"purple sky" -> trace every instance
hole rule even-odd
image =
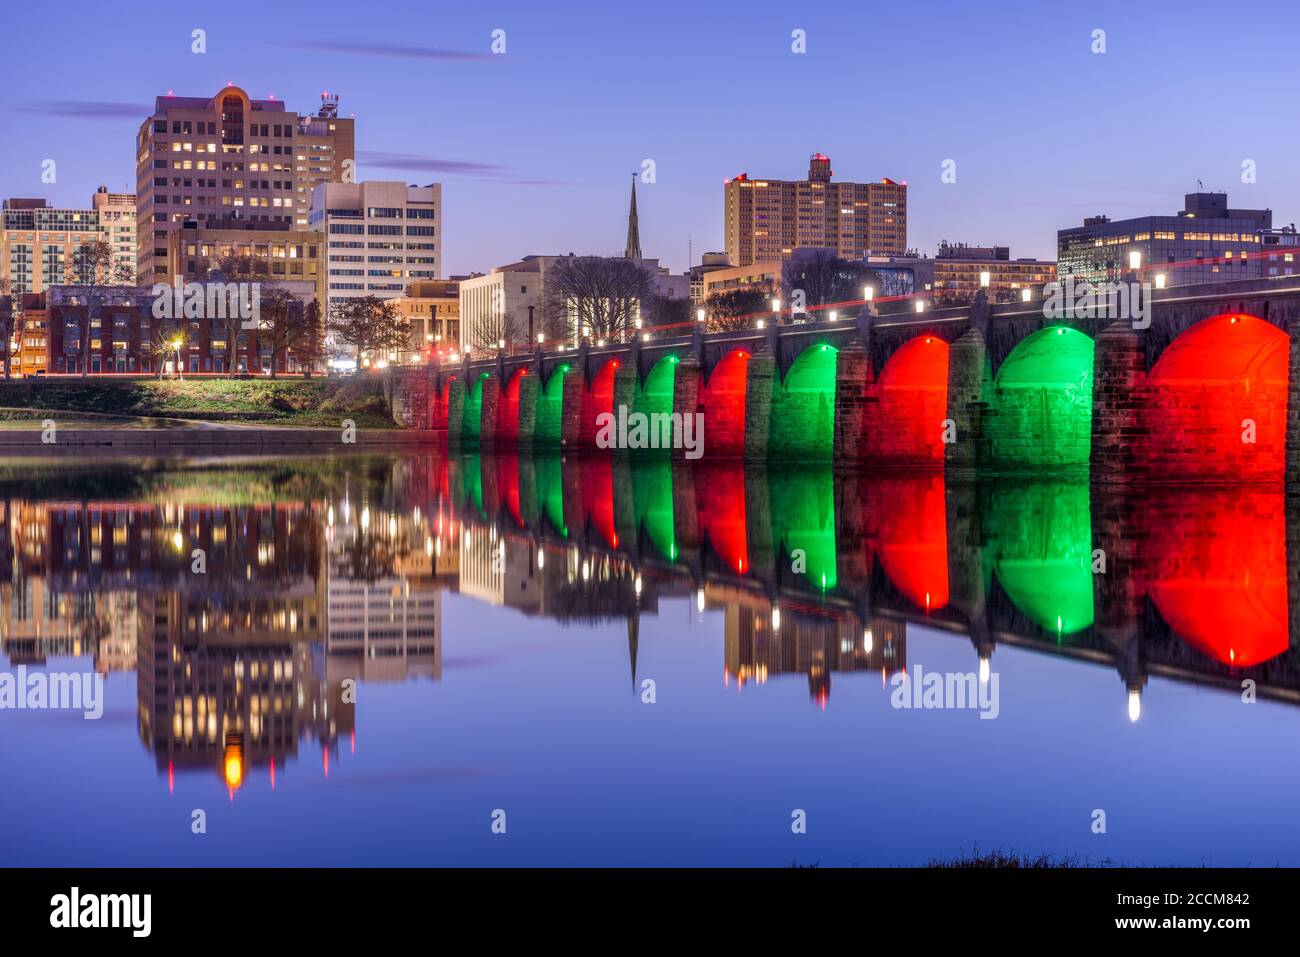
[[[1286,71],[1300,27],[1300,4],[1265,1],[1245,15],[1207,1],[1048,5],[1038,2],[896,4],[504,3],[229,3],[208,13],[177,4],[138,3],[107,16],[101,3],[73,0],[54,7],[11,3],[3,9],[6,130],[0,196],[46,196],[57,205],[88,205],[94,187],[134,188],[133,135],[158,94],[208,95],[232,80],[257,98],[273,94],[298,112],[313,112],[322,89],[341,92],[341,110],[358,118],[359,177],[444,183],[444,271],[483,270],[530,253],[621,251],[630,172],[654,159],[658,181],[639,188],[643,250],[679,270],[703,251],[723,249],[722,181],[742,171],[773,178],[802,178],[811,152],[829,153],[838,179],[904,179],[910,184],[910,244],[931,252],[941,239],[1011,246],[1013,256],[1055,257],[1055,230],[1101,211],[1115,217],[1174,211],[1200,178],[1207,188],[1228,190],[1234,206],[1271,207],[1279,224],[1300,220],[1300,183],[1295,174],[1300,131],[1291,119]],[[207,54],[191,53],[191,30],[206,30]],[[492,30],[506,31],[506,54],[490,54]],[[57,160],[57,183],[41,183],[41,162]],[[957,163],[957,183],[940,183],[941,163]],[[806,31],[807,53],[790,52],[794,29]],[[1245,159],[1256,160],[1257,183],[1240,182]],[[1106,30],[1106,53],[1090,52],[1095,29]]]

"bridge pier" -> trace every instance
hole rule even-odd
[[[1289,341],[1288,383],[1285,438],[1285,477],[1288,485],[1300,483],[1300,319],[1293,319],[1286,324]]]
[[[585,371],[581,363],[576,363],[564,377],[562,384],[563,392],[561,418],[561,446],[574,451],[582,446],[582,415],[585,410],[587,387]]]
[[[1095,338],[1091,451],[1091,468],[1093,480],[1105,483],[1126,483],[1136,479],[1141,468],[1140,447],[1147,431],[1141,423],[1147,400],[1145,354],[1140,337],[1129,322],[1115,322],[1105,329]]]
[[[448,388],[445,413],[448,442],[449,448],[455,448],[462,438],[463,432],[463,418],[466,393],[464,379],[461,375],[450,381]]]
[[[674,377],[673,411],[680,414],[684,423],[687,416],[703,411],[700,399],[702,368],[699,360],[692,351],[678,363]],[[708,436],[700,432],[696,435],[703,437],[705,454],[709,454],[710,448]],[[686,449],[674,448],[673,453],[674,457],[683,457]]]
[[[522,376],[519,381],[518,402],[517,444],[520,449],[532,449],[535,444],[534,440],[538,407],[540,399],[540,376],[531,372]]]
[[[873,406],[871,390],[874,379],[870,355],[865,345],[857,339],[840,351],[837,358],[834,424],[833,458],[836,463],[861,463],[867,460],[870,444],[867,440],[870,424],[870,411]]]
[[[945,470],[950,477],[964,479],[974,478],[979,465],[983,416],[988,407],[992,386],[991,363],[984,335],[977,329],[969,329],[950,346],[948,383],[947,422],[935,424],[944,431],[944,448]]]
[[[481,380],[480,437],[480,447],[491,448],[496,445],[498,437],[498,411],[501,399],[501,388],[502,384],[500,376],[495,373]]]
[[[778,376],[776,356],[766,344],[753,354],[748,364],[747,376],[744,441],[744,457],[750,461],[765,461],[768,456],[773,398],[773,390],[778,387]]]

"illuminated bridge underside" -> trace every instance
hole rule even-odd
[[[1300,703],[1300,657],[1289,614],[1288,568],[1300,575],[1300,544],[1288,545],[1286,496],[1280,488],[1180,489],[1094,497],[1087,481],[951,484],[938,474],[874,475],[822,468],[780,469],[729,463],[694,464],[662,457],[471,455],[453,457],[448,482],[455,511],[471,521],[494,524],[500,534],[526,526],[526,535],[538,541],[626,557],[649,575],[717,584],[834,615],[868,615],[864,602],[904,618],[967,630],[983,656],[1004,636],[1092,660],[1109,655],[1122,669],[1126,686],[1138,687],[1147,656],[1133,645],[1139,635],[1162,635],[1159,655],[1172,674],[1207,674],[1226,687],[1239,687],[1243,669],[1263,683],[1294,672],[1296,701]],[[1093,572],[1098,553],[1107,557],[1105,569]]]
[[[1132,323],[1043,325],[1041,317],[1001,331],[995,349],[980,330],[923,325],[914,333],[895,321],[877,348],[858,342],[848,325],[788,327],[780,341],[734,337],[715,346],[680,342],[505,359],[450,369],[394,373],[394,413],[404,424],[445,429],[451,446],[575,450],[594,449],[604,413],[702,415],[706,457],[795,464],[833,463],[880,469],[934,469],[964,479],[986,474],[1086,475],[1104,482],[1208,482],[1231,478],[1300,480],[1300,381],[1291,382],[1291,337],[1277,323],[1239,310],[1207,316],[1202,308],[1196,319],[1163,331],[1134,329]],[[1300,288],[1292,331],[1300,342]],[[1288,406],[1296,417],[1288,447]]]

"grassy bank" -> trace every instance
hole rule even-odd
[[[358,428],[394,428],[379,377],[364,376],[346,379],[213,379],[159,380],[152,378],[126,379],[31,379],[0,381],[0,420],[14,422],[50,415],[63,419],[85,414],[87,423],[102,417],[154,417],[287,426],[337,427],[342,419],[353,419]]]

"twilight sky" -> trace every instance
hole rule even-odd
[[[1204,0],[1063,4],[1002,0],[992,5],[940,0],[924,5],[860,2],[714,4],[574,2],[228,2],[205,12],[176,3],[65,0],[57,4],[9,3],[0,14],[6,45],[0,69],[6,88],[0,196],[44,196],[57,206],[88,206],[95,186],[134,191],[133,133],[159,94],[211,95],[231,80],[257,98],[273,94],[299,113],[315,112],[322,89],[341,93],[341,113],[357,116],[358,178],[444,183],[444,272],[481,271],[531,253],[611,253],[623,249],[629,174],[653,159],[658,182],[639,186],[642,248],[679,271],[704,251],[723,249],[722,182],[731,175],[802,178],[812,151],[829,153],[837,179],[899,179],[910,184],[909,244],[931,252],[941,239],[1012,246],[1012,256],[1055,257],[1055,230],[1101,211],[1115,217],[1175,211],[1200,178],[1207,188],[1227,190],[1234,206],[1273,208],[1277,225],[1300,220],[1299,133],[1285,76],[1300,29],[1300,3],[1262,0],[1245,12]],[[191,30],[207,33],[207,54],[191,53]],[[41,183],[41,162],[57,160],[57,183]],[[490,54],[491,32],[506,32],[506,54]],[[790,52],[794,29],[806,31],[807,53]],[[1245,159],[1256,160],[1257,183],[1240,182]],[[1106,30],[1106,53],[1091,53],[1093,30]],[[939,179],[945,159],[956,160],[957,183]]]

